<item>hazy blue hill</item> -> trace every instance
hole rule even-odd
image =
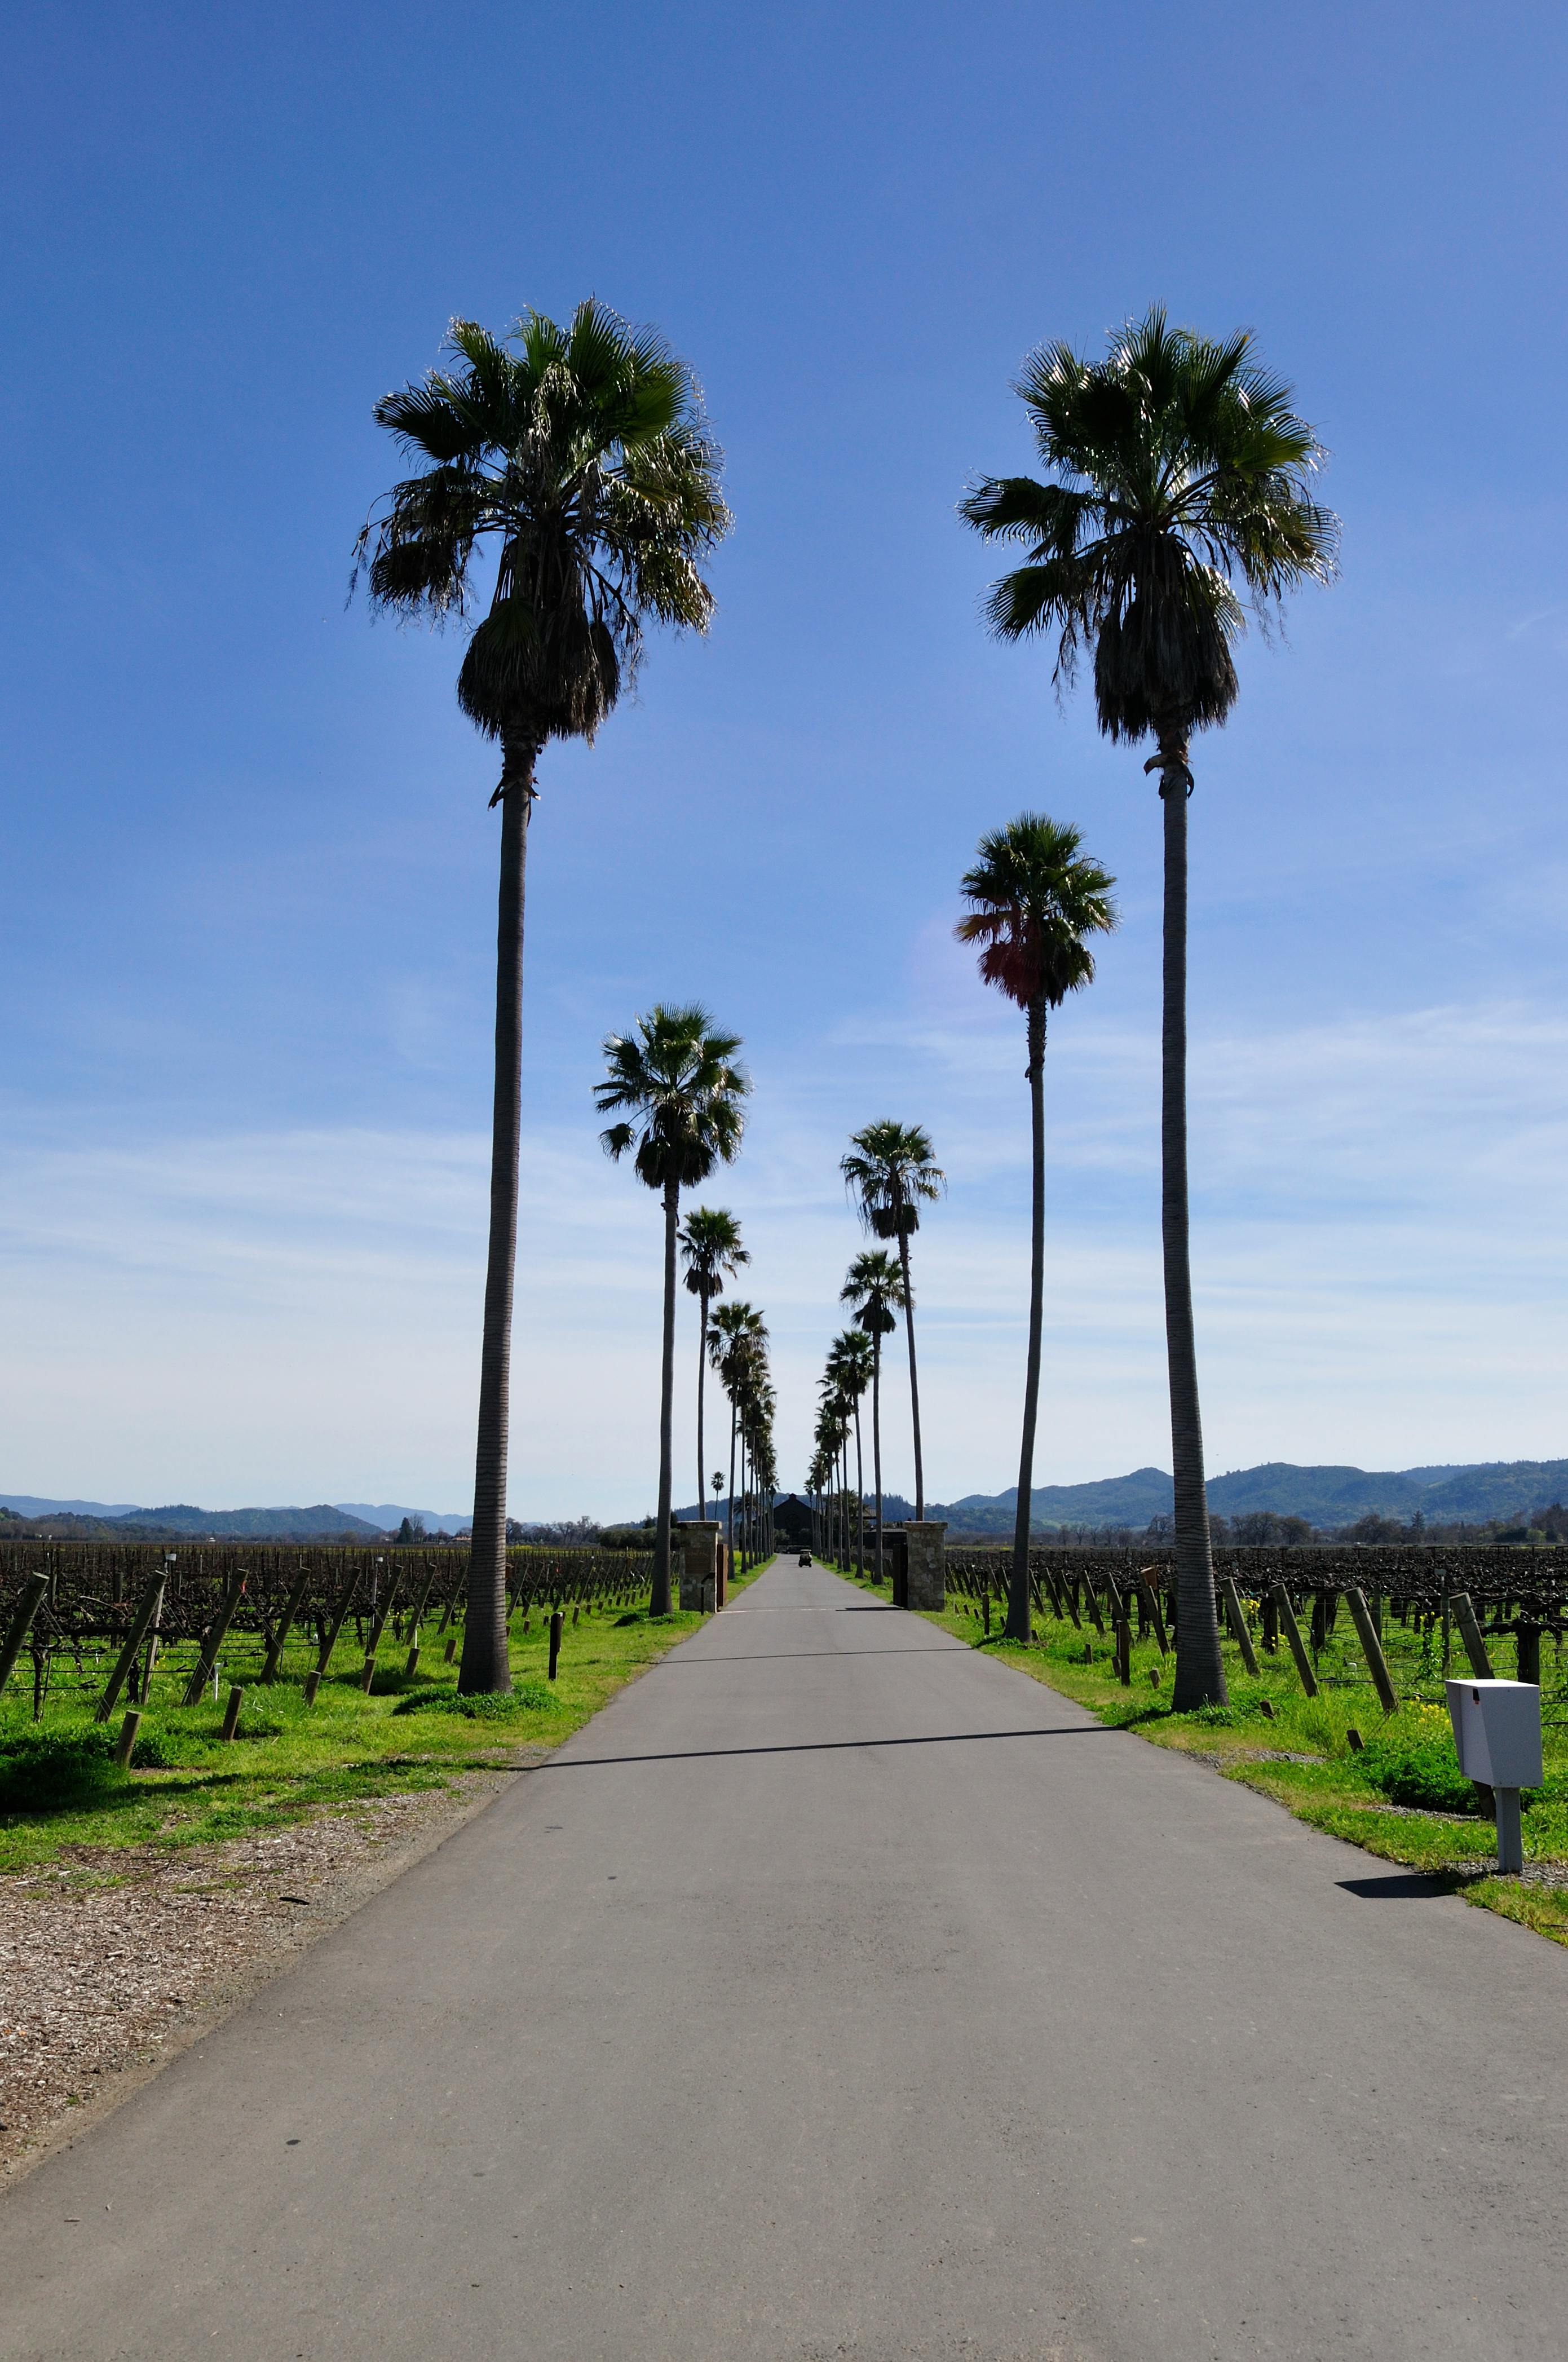
[[[1316,1526],[1347,1525],[1371,1513],[1407,1518],[1430,1497],[1428,1489],[1412,1472],[1367,1472],[1350,1466],[1300,1466],[1290,1463],[1267,1463],[1209,1479],[1207,1490],[1211,1509],[1230,1517],[1260,1511],[1304,1517]]]
[[[1532,1510],[1562,1497],[1568,1485],[1568,1460],[1482,1463],[1459,1472],[1421,1494],[1420,1507],[1428,1522],[1524,1518]]]
[[[0,1494],[0,1507],[9,1507],[27,1517],[66,1515],[112,1518],[146,1514],[132,1504],[112,1505],[80,1499],[57,1499],[24,1495]]]
[[[160,1533],[186,1534],[193,1538],[305,1540],[348,1534],[357,1539],[375,1539],[381,1529],[326,1503],[309,1507],[245,1508],[226,1512],[208,1511],[192,1505],[177,1504],[139,1510],[133,1517],[116,1521],[127,1534],[138,1526],[156,1528]]]
[[[403,1505],[391,1504],[345,1503],[333,1506],[345,1516],[367,1521],[377,1530],[395,1530],[405,1518],[421,1518],[428,1530],[453,1533],[472,1524],[472,1509],[458,1513],[437,1513],[410,1508]]]

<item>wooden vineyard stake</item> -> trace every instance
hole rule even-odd
[[[368,1640],[361,1685],[364,1692],[369,1693],[372,1684],[380,1643],[401,1583],[403,1569],[395,1571],[386,1587],[385,1595],[373,1620]]]
[[[232,1578],[217,1613],[201,1645],[197,1666],[187,1685],[182,1703],[185,1707],[192,1707],[198,1703],[208,1680],[214,1678],[218,1652],[226,1635],[246,1587],[247,1574],[239,1572]]]
[[[1473,1675],[1478,1680],[1490,1680],[1495,1678],[1485,1644],[1469,1593],[1456,1590],[1452,1595],[1452,1607],[1469,1659]]]
[[[561,1611],[558,1608],[551,1614],[549,1627],[548,1680],[554,1682],[557,1678],[564,1620]]]
[[[1221,1588],[1227,1617],[1246,1672],[1256,1679],[1260,1672],[1234,1578],[1225,1577]]]
[[[1261,1636],[1264,1649],[1272,1655],[1277,1652],[1278,1641],[1278,1626],[1277,1612],[1271,1590],[1264,1590],[1260,1600],[1261,1617]]]
[[[0,1688],[2,1692],[23,1646],[38,1609],[48,1589],[48,1577],[39,1573],[27,1577],[0,1648]]]
[[[1375,1623],[1363,1594],[1358,1587],[1352,1587],[1346,1596],[1375,1688],[1386,1713],[1391,1715],[1398,1712],[1398,1701],[1378,1637]]]
[[[304,1701],[307,1708],[315,1705],[321,1676],[319,1669],[313,1669],[306,1676],[304,1687]]]
[[[1130,1617],[1123,1612],[1117,1617],[1115,1629],[1115,1661],[1118,1677],[1121,1686],[1131,1686],[1132,1634]]]
[[[101,1723],[108,1719],[128,1675],[132,1672],[142,1641],[158,1618],[162,1601],[166,1578],[162,1573],[155,1573],[146,1586],[129,1632],[95,1710],[94,1720]]]
[[[220,1735],[222,1741],[230,1742],[235,1738],[244,1691],[242,1685],[231,1685]]]
[[[315,1672],[317,1683],[326,1673],[334,1649],[348,1613],[361,1577],[362,1570],[351,1570],[346,1579],[335,1617],[321,1645]]]
[[[141,1715],[139,1708],[132,1707],[126,1713],[115,1751],[115,1761],[121,1770],[128,1769],[136,1743]]]
[[[433,1562],[427,1568],[425,1580],[413,1603],[408,1628],[412,1642],[405,1668],[405,1678],[412,1678],[416,1671],[420,1651],[420,1626],[435,1580],[436,1570]]]
[[[1169,1654],[1165,1624],[1158,1595],[1147,1578],[1158,1570],[1152,1568],[1139,1569],[1137,1579],[1140,1594],[1146,1605],[1147,1609],[1162,1655]]]
[[[1097,1631],[1102,1639],[1106,1637],[1106,1628],[1098,1599],[1096,1588],[1092,1578],[1086,1577],[1084,1590],[1085,1603]]]
[[[1516,1677],[1519,1682],[1540,1686],[1540,1648],[1541,1628],[1537,1625],[1520,1622],[1516,1628],[1517,1659]]]
[[[982,1595],[982,1613],[984,1635],[988,1639],[990,1635],[991,1626],[991,1604],[988,1582]]]
[[[289,1593],[278,1626],[270,1644],[260,1677],[263,1684],[271,1684],[276,1678],[284,1647],[312,1580],[314,1569],[307,1563]]]
[[[1276,1581],[1272,1587],[1271,1594],[1306,1695],[1310,1699],[1318,1694],[1319,1685],[1288,1595],[1283,1583]]]

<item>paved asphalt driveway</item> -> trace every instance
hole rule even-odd
[[[1230,2362],[1230,2357],[1553,2357],[1568,2356],[1568,1953],[1304,1829],[1269,1803],[1132,1738],[823,1573],[780,1564],[528,1776],[98,2127],[0,2201],[0,2356],[246,2362]]]

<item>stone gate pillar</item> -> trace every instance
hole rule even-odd
[[[945,1604],[944,1540],[945,1521],[906,1521],[902,1524],[907,1553],[907,1606],[911,1610],[942,1610]]]
[[[721,1528],[718,1521],[695,1521],[675,1528],[680,1545],[679,1606],[683,1610],[712,1614],[717,1605],[717,1549]]]

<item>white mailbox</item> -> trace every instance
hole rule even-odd
[[[1500,1680],[1450,1680],[1445,1686],[1460,1768],[1464,1776],[1497,1789],[1515,1790],[1540,1785],[1543,1774],[1540,1687],[1535,1684]]]

